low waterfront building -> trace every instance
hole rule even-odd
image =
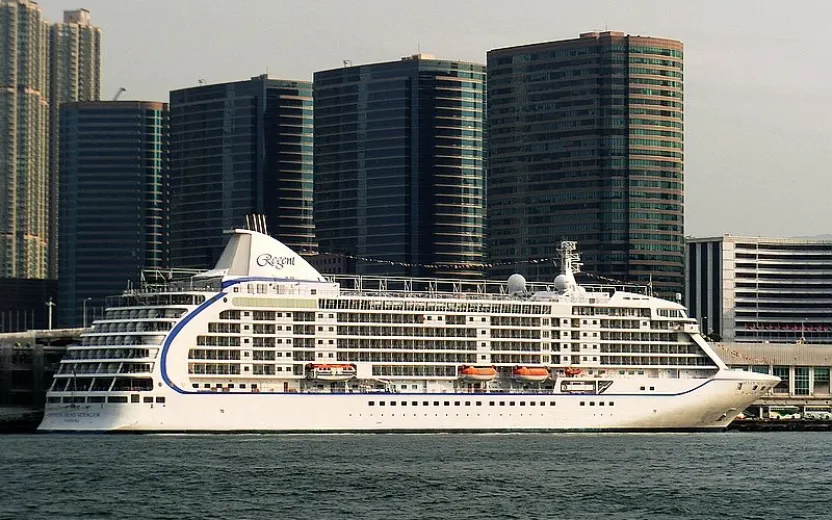
[[[712,345],[723,361],[731,367],[759,373],[770,374],[780,377],[781,381],[773,390],[756,402],[755,406],[766,408],[782,406],[792,406],[801,409],[832,409],[832,392],[830,388],[830,372],[832,372],[832,345],[796,343],[791,344],[718,342]]]
[[[42,410],[45,402],[45,393],[51,385],[53,376],[66,350],[66,346],[78,341],[84,329],[29,330],[25,332],[0,334],[0,430],[5,419],[30,411]]]
[[[702,330],[714,339],[739,342],[806,343],[832,343],[832,239],[745,237],[726,235],[720,237],[687,238],[686,257],[685,303],[691,315],[699,319]]]

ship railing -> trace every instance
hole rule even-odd
[[[475,298],[479,295],[499,295],[515,298],[524,294],[530,294],[538,292],[554,293],[558,292],[553,284],[534,282],[526,282],[526,292],[518,295],[509,292],[505,281],[434,278],[397,277],[386,277],[366,275],[329,275],[328,281],[339,284],[342,291],[352,291],[362,293],[410,293],[447,295],[448,293],[470,295]],[[649,291],[647,286],[603,283],[605,284],[584,284],[580,286],[590,293],[605,293],[609,295],[619,291],[647,295]]]

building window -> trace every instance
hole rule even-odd
[[[774,388],[773,393],[779,393],[786,394],[789,392],[790,382],[790,375],[788,366],[774,366],[773,369],[772,374],[776,376],[781,378],[781,382],[777,384]]]
[[[809,367],[794,367],[795,374],[794,391],[795,395],[809,395]]]

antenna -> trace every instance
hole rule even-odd
[[[118,91],[113,98],[112,101],[117,101],[121,95],[122,93],[126,92],[126,88],[122,87],[120,87]]]
[[[201,78],[197,80],[198,85],[202,86],[207,84],[207,81],[205,79],[201,79]]]
[[[353,65],[352,60],[348,59],[343,59],[345,60],[342,60],[343,67],[350,67]]]

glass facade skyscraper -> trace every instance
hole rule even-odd
[[[440,59],[421,54],[397,61],[339,68],[314,74],[315,171],[315,224],[321,252],[352,257],[357,274],[374,274],[468,278],[482,276],[484,199],[483,126],[486,79],[484,65]]]
[[[167,206],[168,144],[169,121],[167,104],[156,102],[128,101],[72,102],[61,105],[59,172],[60,170],[59,227],[60,252],[57,312],[61,326],[78,326],[84,322],[83,310],[103,307],[105,298],[125,290],[129,283],[138,284],[142,269],[160,269],[168,266]]]
[[[246,215],[254,213],[265,215],[269,233],[297,252],[314,250],[316,246],[312,208],[312,86],[310,82],[279,80],[263,75],[246,81],[198,86],[172,91],[170,95],[171,121],[171,262],[174,267],[209,268],[215,264],[228,240],[223,231],[236,227],[243,227]]]
[[[562,239],[576,240],[585,265],[584,271],[609,279],[642,284],[652,281],[655,291],[668,295],[682,292],[684,277],[683,208],[683,46],[679,41],[606,31],[586,33],[575,39],[493,50],[488,53],[489,192],[488,203],[491,261],[499,265],[490,273],[499,278],[518,271],[539,280],[553,279],[559,269],[551,262],[528,264],[529,259],[557,257],[556,247]]]

